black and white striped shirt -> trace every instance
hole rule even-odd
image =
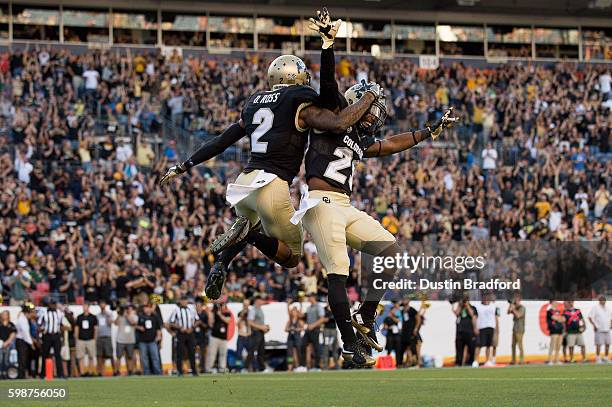
[[[177,325],[182,329],[189,329],[194,327],[196,321],[200,320],[198,316],[194,311],[187,307],[176,306],[177,307],[170,317],[169,322],[171,324]]]
[[[59,334],[61,331],[61,327],[64,316],[63,312],[57,310],[53,310],[49,308],[43,311],[38,320],[39,327],[42,329],[45,334]]]

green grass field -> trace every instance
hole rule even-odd
[[[197,377],[126,377],[120,378],[56,380],[52,382],[34,381],[0,381],[2,405],[108,406],[253,406],[349,406],[464,405],[556,405],[610,405],[612,401],[612,365],[573,365],[556,367],[538,366],[481,369],[455,368],[388,371],[340,371],[294,374],[282,373],[234,375],[209,375]],[[68,400],[49,402],[16,401],[5,404],[8,387],[67,387],[69,394]]]

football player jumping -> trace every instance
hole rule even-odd
[[[250,158],[248,164],[232,185],[228,185],[226,198],[231,205],[235,206],[238,217],[230,228],[212,243],[211,252],[219,255],[206,281],[205,294],[214,301],[221,295],[226,276],[227,268],[233,258],[250,242],[269,258],[286,267],[295,267],[301,257],[303,234],[301,224],[293,225],[290,221],[295,211],[290,199],[289,185],[298,172],[303,159],[309,128],[317,128],[333,132],[342,132],[357,122],[364,114],[372,102],[383,94],[378,84],[366,84],[362,100],[342,112],[334,112],[317,106],[318,95],[310,86],[310,76],[303,61],[294,55],[283,55],[273,60],[268,69],[269,90],[255,92],[245,104],[239,121],[203,145],[188,159],[169,168],[159,183],[163,185],[193,167],[219,154],[247,134],[250,138]]]
[[[358,311],[351,316],[346,289],[346,283],[349,272],[349,260],[346,245],[374,256],[393,256],[401,250],[394,236],[368,214],[353,207],[350,201],[354,163],[363,158],[385,156],[406,150],[429,138],[436,139],[444,129],[453,125],[459,119],[452,116],[452,107],[434,124],[422,130],[398,134],[382,140],[376,140],[373,136],[381,128],[386,118],[385,96],[381,94],[358,123],[342,132],[328,131],[312,126],[309,145],[305,160],[306,179],[309,190],[302,197],[300,208],[292,221],[297,222],[302,215],[305,229],[309,232],[316,246],[319,257],[328,274],[328,300],[343,341],[343,358],[359,365],[371,365],[376,362],[368,353],[364,352],[361,344],[365,343],[378,351],[382,350],[373,328],[378,304],[385,294],[385,290],[374,288],[370,282],[367,294]],[[323,40],[321,59],[320,98],[321,106],[336,112],[349,108],[362,99],[365,91],[364,84],[357,84],[348,89],[343,96],[339,91],[335,76],[335,64],[333,50],[334,39],[341,22],[332,22],[326,8],[310,23],[311,29],[318,31]],[[382,278],[392,279],[395,270],[386,270]],[[358,331],[359,341],[353,327]]]

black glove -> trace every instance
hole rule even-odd
[[[435,140],[442,132],[446,128],[452,127],[455,123],[459,121],[459,118],[451,115],[453,111],[453,107],[450,107],[440,119],[431,126],[427,126],[426,128],[429,132],[432,139]]]
[[[160,185],[162,185],[162,186],[166,184],[171,180],[182,174],[187,170],[186,166],[182,163],[178,163],[173,166],[169,168],[160,181]]]

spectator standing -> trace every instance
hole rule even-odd
[[[611,97],[611,88],[612,78],[610,74],[610,69],[606,69],[598,78],[599,84],[599,90],[601,94],[602,98],[604,102]]]
[[[389,311],[387,316],[384,320],[383,324],[386,331],[386,343],[385,347],[388,356],[393,352],[395,354],[396,366],[399,367],[402,362],[400,354],[400,331],[399,327],[401,322],[401,314],[400,303],[397,301],[393,301],[393,305]]]
[[[303,321],[298,306],[288,303],[288,320],[285,327],[285,332],[287,332],[287,360],[288,370],[291,371],[295,368],[297,372],[303,369],[298,370],[300,366],[300,358],[299,356],[300,352],[301,336],[304,329]],[[336,329],[335,325],[333,329]]]
[[[485,294],[481,303],[475,305],[478,317],[477,320],[478,324],[477,325],[479,333],[478,338],[473,366],[478,368],[480,351],[484,346],[486,359],[485,364],[486,367],[495,365],[492,359],[492,350],[495,331],[499,325],[498,322],[498,310],[494,303],[490,302],[490,294]]]
[[[176,360],[177,370],[179,375],[183,375],[183,361],[186,356],[189,360],[192,376],[198,376],[195,361],[195,340],[194,331],[195,325],[199,319],[198,314],[188,307],[188,297],[182,296],[177,307],[168,321],[171,327],[175,330],[177,343]]]
[[[97,322],[98,330],[96,342],[97,367],[99,376],[103,376],[104,374],[105,363],[107,359],[111,359],[111,366],[114,375],[117,370],[115,359],[113,353],[112,338],[111,340],[113,318],[112,311],[109,309],[105,300],[101,299],[99,303],[100,311],[97,315]]]
[[[564,327],[564,319],[561,305],[557,302],[551,299],[550,305],[547,311],[546,316],[547,325],[550,337],[550,343],[549,347],[548,360],[547,364],[552,365],[561,363],[559,359],[563,339]]]
[[[41,354],[43,362],[40,376],[45,377],[46,371],[46,365],[45,360],[50,357],[51,349],[53,349],[55,363],[55,367],[58,377],[64,378],[64,373],[61,355],[61,335],[63,331],[62,321],[64,317],[64,313],[58,309],[56,299],[50,298],[47,309],[42,312],[39,318],[38,322],[42,336],[42,343]]]
[[[524,364],[524,353],[523,338],[525,330],[525,308],[521,303],[521,299],[520,294],[516,293],[513,300],[510,304],[507,313],[512,315],[513,319],[512,341],[511,342],[512,350],[511,355],[512,353],[511,363],[512,365],[516,364],[516,349],[518,346],[519,352],[519,364]]]
[[[606,188],[606,186],[603,182],[599,187],[594,196],[595,200],[594,215],[598,218],[602,217],[605,209],[608,205],[611,199],[610,194]]]
[[[415,308],[410,305],[410,300],[406,298],[402,300],[401,315],[401,324],[399,353],[396,357],[396,365],[399,361],[399,365],[404,366],[412,366],[417,352],[417,336],[421,321],[421,316]]]
[[[272,290],[274,300],[281,302],[286,300],[287,295],[287,291],[286,287],[288,278],[287,274],[283,268],[279,264],[275,264],[273,273],[269,280],[269,285]]]
[[[63,341],[61,350],[61,354],[64,366],[64,371],[68,377],[79,377],[80,373],[77,365],[76,352],[76,342],[74,332],[76,321],[72,312],[68,307],[64,307],[64,317],[62,321],[63,328]]]
[[[171,112],[171,117],[172,123],[182,128],[183,123],[184,101],[184,96],[179,88],[174,88],[172,96],[167,103],[169,108]]]
[[[492,173],[496,170],[497,166],[498,153],[493,147],[493,146],[489,141],[486,148],[482,152],[481,157],[482,155],[482,167],[485,173],[492,172]]]
[[[159,350],[157,344],[161,339],[162,333],[161,329],[162,325],[159,319],[154,313],[153,305],[148,303],[143,306],[143,312],[138,318],[136,329],[138,332],[138,346],[141,364],[144,375],[161,375],[161,362],[159,358]]]
[[[135,328],[138,322],[138,317],[134,308],[130,303],[128,306],[120,306],[117,317],[114,322],[117,326],[116,347],[116,355],[115,376],[120,374],[121,360],[125,355],[126,367],[128,375],[132,375],[134,368],[134,352],[136,344]]]
[[[242,371],[246,371],[244,362],[245,358],[244,352],[248,355],[250,348],[250,344],[251,328],[248,322],[248,318],[250,302],[249,300],[243,300],[243,309],[238,313],[237,329],[238,333],[236,353],[236,367]]]
[[[18,379],[26,379],[26,372],[30,371],[32,356],[34,349],[34,341],[31,335],[30,320],[36,320],[36,312],[34,306],[31,304],[25,304],[22,307],[17,320],[16,327],[16,344],[18,355]]]
[[[98,87],[99,79],[100,75],[99,75],[98,71],[92,68],[89,68],[83,72],[82,76],[85,80],[85,88],[87,96],[95,96]]]
[[[598,299],[598,303],[593,307],[589,313],[588,318],[594,329],[594,338],[596,354],[596,363],[606,363],[610,360],[608,358],[610,347],[610,329],[612,325],[612,310],[606,306],[606,299],[604,295],[600,295]],[[599,355],[602,347],[604,348],[603,358]]]
[[[574,355],[575,346],[581,346],[582,361],[586,363],[586,350],[583,336],[582,334],[585,329],[585,324],[583,316],[580,310],[574,307],[574,303],[571,299],[565,302],[565,308],[563,312],[563,316],[565,319],[565,328],[567,335],[567,344],[569,351],[569,357],[570,363],[575,362]]]
[[[9,365],[10,352],[14,347],[16,336],[16,327],[10,320],[10,316],[9,311],[3,311],[0,315],[0,380],[7,378],[7,372]]]
[[[337,326],[329,305],[325,309],[325,318],[323,326],[323,348],[322,352],[323,360],[323,369],[333,369],[337,367],[337,361],[339,353],[339,348],[337,334]]]
[[[209,332],[208,309],[201,297],[197,297],[195,301],[196,309],[199,319],[194,328],[196,343],[198,349],[199,361],[199,373],[205,373],[206,369],[207,351],[209,343]]]
[[[89,303],[83,303],[83,312],[77,317],[75,327],[76,349],[76,356],[78,363],[81,376],[86,377],[95,376],[96,345],[96,341],[98,326],[98,318],[90,313],[90,307]],[[88,362],[85,367],[85,360]]]
[[[227,347],[228,341],[227,337],[229,324],[231,319],[231,313],[225,302],[213,305],[213,309],[208,315],[208,322],[211,327],[210,341],[207,358],[206,369],[208,372],[212,372],[215,362],[217,362],[217,371],[221,373],[225,372],[227,368]]]
[[[264,301],[262,297],[257,294],[254,298],[254,306],[249,309],[249,313],[247,318],[249,327],[251,328],[251,332],[248,357],[247,356],[246,367],[249,371],[254,371],[253,361],[255,357],[255,353],[257,353],[257,370],[264,371],[266,367],[265,360],[265,334],[271,329],[265,322],[265,316],[262,307]]]
[[[475,362],[477,367],[477,362],[474,358],[479,332],[478,327],[478,311],[470,303],[468,297],[464,297],[461,301],[455,303],[453,307],[453,311],[456,316],[456,355],[455,364],[458,366],[466,366],[471,365]]]
[[[306,324],[301,346],[302,350],[301,361],[302,366],[306,366],[308,357],[308,346],[312,345],[312,351],[311,353],[313,357],[310,370],[316,371],[320,370],[321,345],[320,341],[321,325],[323,325],[325,321],[325,313],[323,307],[318,303],[316,293],[313,293],[308,296],[309,305],[305,312],[305,320]]]
[[[18,306],[22,305],[25,301],[27,296],[27,291],[31,285],[31,277],[27,269],[27,263],[24,261],[18,261],[17,268],[14,272],[11,279],[9,280],[9,284],[11,291],[11,296],[9,302],[10,306]]]

